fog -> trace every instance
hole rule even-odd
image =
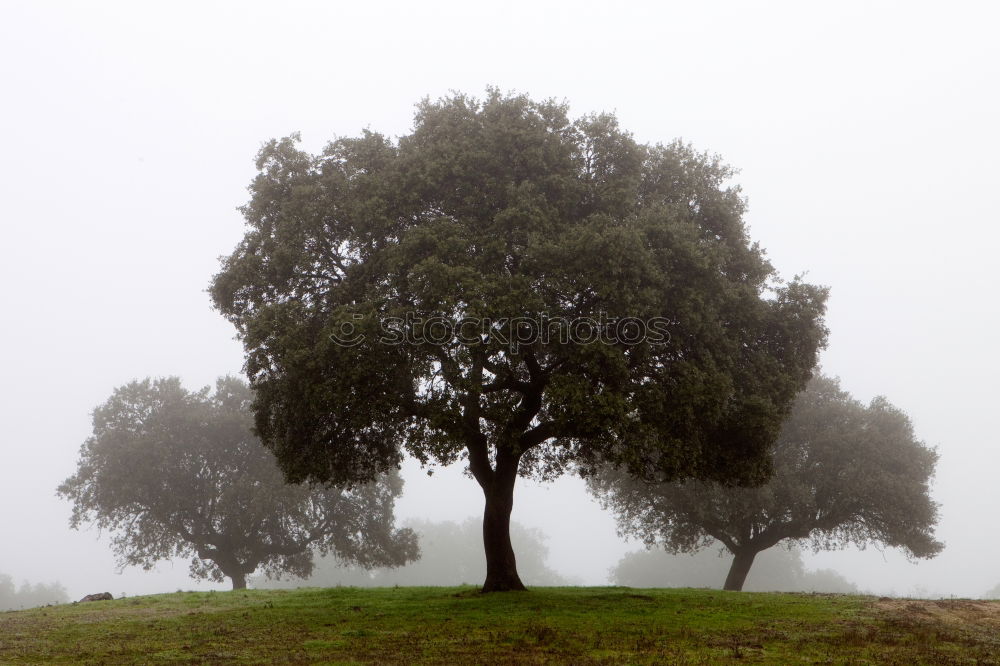
[[[106,536],[67,528],[70,509],[53,491],[74,469],[80,445],[90,433],[90,411],[116,387],[136,377],[179,375],[191,389],[242,368],[242,350],[232,327],[211,309],[205,289],[219,262],[243,236],[240,206],[253,173],[253,156],[264,141],[300,130],[309,150],[367,127],[393,136],[408,132],[415,101],[457,90],[479,95],[489,86],[569,101],[573,115],[608,110],[642,142],[684,138],[742,170],[736,180],[749,198],[749,228],[783,276],[807,272],[809,281],[831,286],[824,370],[862,401],[883,393],[912,417],[918,435],[941,453],[933,494],[942,507],[938,535],[947,549],[934,560],[913,564],[896,551],[848,550],[804,556],[807,568],[834,569],[859,588],[877,593],[979,596],[1000,582],[996,418],[1000,306],[996,297],[997,185],[1000,180],[1000,45],[994,35],[1000,11],[988,3],[778,3],[652,3],[624,8],[606,3],[301,3],[61,3],[8,1],[0,5],[0,115],[6,141],[0,166],[0,349],[4,350],[0,376],[0,572],[17,581],[62,582],[72,599],[105,590],[117,595],[218,587],[189,580],[186,562],[164,563],[151,572],[116,568]],[[609,569],[637,545],[618,538],[613,519],[586,494],[582,481],[567,476],[547,486],[519,480],[513,520],[546,533],[550,568],[584,584],[607,584]],[[481,512],[482,492],[460,469],[437,469],[432,477],[409,461],[397,518],[461,521]]]

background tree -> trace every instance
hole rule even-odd
[[[318,558],[312,574],[306,580],[253,581],[254,587],[277,588],[292,588],[306,585],[322,587],[345,586],[370,587],[413,586],[447,586],[464,585],[483,580],[487,568],[483,554],[481,521],[471,518],[460,523],[451,521],[435,522],[424,520],[409,520],[403,523],[417,534],[421,555],[418,560],[396,568],[378,568],[369,570],[341,562],[334,556]],[[511,542],[518,555],[518,570],[523,581],[529,585],[556,586],[574,584],[547,565],[548,550],[542,531],[511,522]]]
[[[913,558],[934,557],[944,546],[932,537],[939,513],[928,492],[937,459],[936,452],[915,439],[910,419],[880,396],[867,407],[840,389],[838,381],[818,375],[796,401],[774,448],[774,474],[768,484],[755,488],[735,488],[716,483],[696,481],[647,485],[615,470],[606,470],[588,480],[591,489],[615,512],[621,533],[637,536],[649,545],[660,543],[670,552],[694,552],[717,540],[734,555],[723,589],[741,590],[757,554],[785,540],[808,540],[815,549],[832,549],[853,543],[862,546],[872,542],[902,548]]]
[[[710,546],[692,553],[672,554],[658,548],[627,553],[609,573],[611,582],[620,586],[667,588],[675,587],[720,588],[731,565],[731,557],[722,557],[716,548]],[[857,593],[858,587],[832,569],[807,570],[803,561],[802,552],[796,544],[789,548],[777,547],[764,551],[757,557],[743,589],[750,591]]]
[[[1000,583],[999,583],[993,587],[982,595],[982,598],[991,600],[995,599],[1000,600]]]
[[[244,382],[231,378],[219,379],[213,394],[206,388],[194,393],[184,390],[178,378],[136,381],[115,390],[110,399],[93,412],[93,435],[83,444],[77,472],[60,486],[57,493],[74,502],[71,527],[91,522],[112,532],[112,545],[122,565],[139,565],[148,570],[160,559],[192,556],[191,576],[219,581],[230,577],[234,589],[246,588],[246,576],[261,569],[266,575],[308,575],[312,568],[313,551],[337,553],[342,559],[365,566],[399,566],[417,555],[415,536],[408,530],[394,530],[393,505],[403,483],[395,473],[347,490],[319,485],[287,485],[272,456],[251,432],[250,391]]]
[[[517,475],[552,478],[574,464],[618,463],[633,473],[663,479],[690,476],[736,482],[757,482],[768,475],[768,450],[794,395],[804,386],[826,334],[821,321],[827,291],[801,282],[781,283],[742,223],[744,202],[737,188],[725,186],[734,171],[683,144],[640,145],[607,114],[569,121],[565,105],[490,92],[482,102],[460,95],[418,105],[414,130],[395,142],[375,133],[335,140],[318,156],[297,150],[295,137],[272,141],[261,150],[245,214],[248,231],[211,285],[214,303],[236,327],[247,351],[246,372],[255,391],[256,428],[291,480],[344,481],[369,479],[399,463],[404,450],[425,463],[465,460],[484,493],[483,535],[487,564],[485,590],[522,589],[508,530]],[[655,341],[652,322],[670,331]]]
[[[0,573],[0,611],[21,609],[52,604],[66,603],[69,599],[65,588],[57,582],[47,584],[23,582],[20,587],[15,586],[13,579],[8,575]]]

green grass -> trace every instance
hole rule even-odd
[[[881,602],[871,597],[794,594],[732,593],[708,590],[639,590],[624,588],[538,588],[526,593],[480,594],[471,588],[335,588],[170,594],[0,613],[0,663],[369,663],[482,664],[527,663],[624,664],[760,662],[771,663],[1000,663],[1000,605],[986,602]]]

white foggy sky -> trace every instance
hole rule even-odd
[[[4,140],[0,171],[0,535],[0,572],[37,582],[60,579],[75,598],[96,590],[134,594],[195,588],[183,563],[117,575],[106,539],[67,529],[69,505],[54,496],[54,487],[74,470],[78,447],[90,432],[89,412],[117,386],[144,375],[180,375],[191,389],[241,369],[242,350],[204,292],[218,262],[243,236],[240,214],[259,145],[298,130],[310,149],[367,127],[393,136],[408,132],[415,101],[457,90],[481,95],[487,85],[570,101],[574,115],[608,109],[641,141],[689,140],[742,170],[737,179],[750,199],[749,225],[783,276],[808,271],[809,280],[832,286],[828,323],[832,332],[823,367],[863,401],[881,393],[910,414],[921,437],[941,452],[934,495],[943,506],[939,534],[948,547],[936,560],[913,566],[896,553],[841,551],[810,558],[810,566],[833,566],[866,590],[977,596],[1000,581],[996,435],[999,307],[996,302],[1000,49],[995,34],[1000,12],[992,3],[783,2],[613,3],[303,3],[65,3],[0,1],[0,119]],[[576,478],[547,485],[519,484],[514,519],[547,531],[553,567],[595,585],[627,549]],[[397,515],[457,520],[482,511],[479,489],[456,471],[440,470],[430,480],[408,465],[408,486]]]

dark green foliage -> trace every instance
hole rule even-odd
[[[710,547],[692,553],[670,554],[658,548],[627,553],[610,572],[611,581],[617,585],[636,587],[668,588],[689,587],[720,589],[733,559],[730,553],[723,557],[717,548]],[[794,546],[790,548],[775,547],[762,552],[756,560],[743,589],[751,591],[858,593],[857,587],[835,571],[830,569],[806,570],[801,551]]]
[[[872,542],[902,548],[916,558],[934,557],[944,546],[932,537],[939,513],[928,492],[937,459],[937,453],[916,440],[908,416],[879,396],[866,407],[841,389],[837,381],[818,375],[797,399],[774,447],[774,477],[760,488],[735,488],[709,482],[646,484],[610,469],[590,479],[590,488],[616,513],[621,531],[641,538],[648,544],[660,543],[671,552],[693,552],[717,540],[736,555],[726,588],[738,590],[756,554],[785,540],[806,541],[817,549],[832,549],[852,543],[862,546]],[[741,559],[747,570],[740,572]]]
[[[750,243],[742,219],[745,203],[737,188],[726,186],[733,170],[684,144],[638,145],[609,114],[569,120],[566,105],[491,91],[481,102],[462,95],[419,104],[413,131],[395,142],[375,133],[335,140],[318,156],[301,152],[294,137],[269,142],[259,153],[251,200],[243,210],[249,228],[210,289],[216,306],[236,327],[247,352],[246,371],[254,390],[257,429],[291,480],[341,481],[369,479],[397,465],[405,450],[424,462],[465,460],[485,495],[484,535],[488,564],[487,589],[519,589],[507,528],[517,474],[553,478],[571,465],[621,464],[633,473],[663,480],[689,476],[731,482],[758,482],[768,476],[768,450],[793,397],[805,384],[827,333],[821,322],[827,291],[800,281],[781,283],[757,246]],[[618,329],[606,328],[603,344],[529,342],[511,345],[531,322],[624,319],[665,322],[669,340],[631,344]],[[398,321],[447,321],[453,334],[432,340]],[[383,332],[401,327],[420,343],[385,345]],[[474,339],[457,335],[469,319],[493,322]],[[349,333],[354,345],[337,344]]]
[[[250,585],[261,588],[293,588],[305,585],[322,587],[345,586],[379,587],[402,586],[450,586],[470,584],[483,579],[486,569],[483,549],[481,521],[471,518],[461,523],[410,520],[403,523],[417,534],[421,555],[419,560],[400,567],[369,570],[339,562],[335,557],[318,558],[312,573],[306,580],[294,579],[277,581],[253,580]],[[527,585],[549,586],[567,585],[572,583],[546,564],[548,551],[543,534],[539,530],[511,522],[511,542],[518,555],[518,573]]]
[[[287,485],[272,456],[251,432],[250,391],[244,382],[231,378],[220,379],[213,394],[207,387],[195,393],[186,391],[177,378],[136,381],[117,389],[108,401],[93,411],[93,435],[83,444],[77,472],[60,486],[57,492],[74,503],[71,526],[92,522],[112,533],[112,545],[122,565],[137,565],[149,570],[160,559],[192,556],[191,575],[218,581],[228,576],[236,587],[245,587],[246,576],[253,573],[307,575],[312,569],[313,551],[335,553],[343,559],[365,567],[401,565],[417,556],[415,537],[410,531],[393,529],[393,504],[403,484],[395,473],[346,489],[320,485]]]

